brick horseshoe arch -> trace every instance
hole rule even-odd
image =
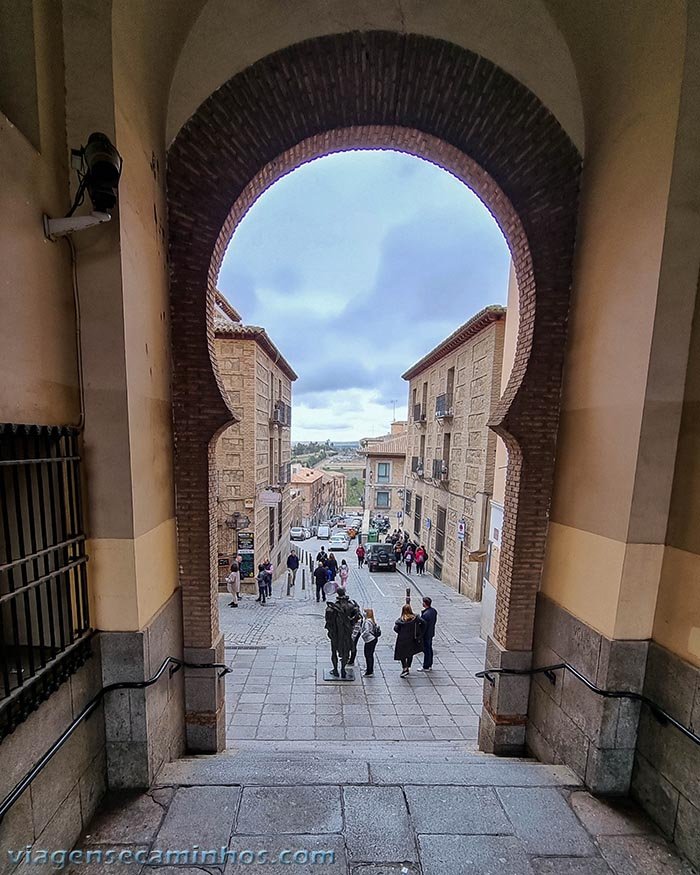
[[[542,569],[553,476],[577,208],[581,157],[554,117],[527,88],[492,63],[460,47],[433,38],[384,32],[343,34],[308,40],[266,57],[231,79],[205,101],[176,137],[169,151],[168,166],[176,495],[179,559],[188,648],[211,647],[217,631],[214,527],[210,514],[210,456],[213,440],[232,419],[213,364],[211,319],[215,283],[223,254],[238,221],[261,191],[286,172],[318,155],[349,148],[397,148],[434,161],[467,182],[486,204],[504,231],[514,260],[520,291],[520,324],[515,362],[508,387],[490,424],[510,448],[495,637],[506,650],[530,650],[536,594]]]

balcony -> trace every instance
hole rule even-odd
[[[435,415],[437,419],[443,419],[453,417],[453,396],[449,393],[445,393],[436,397]]]
[[[426,412],[424,404],[415,404],[413,407],[413,421],[417,423],[425,423],[426,419]]]
[[[411,464],[411,472],[422,478],[424,472],[423,463],[423,459],[419,457],[412,457]]]
[[[447,462],[441,459],[434,459],[432,465],[432,476],[435,481],[446,481],[448,478],[448,467]]]
[[[282,427],[291,427],[291,406],[280,400],[280,401],[275,402],[271,415],[271,422]]]

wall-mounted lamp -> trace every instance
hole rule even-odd
[[[89,135],[87,144],[79,149],[71,150],[73,167],[77,172],[79,184],[71,209],[65,218],[52,219],[45,215],[43,219],[45,236],[51,240],[110,221],[111,213],[117,201],[117,191],[122,169],[122,159],[117,150],[105,134],[95,132]],[[88,216],[74,217],[74,211],[83,203],[86,189],[93,206],[93,212]]]

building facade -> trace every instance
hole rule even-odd
[[[301,524],[308,527],[317,526],[324,518],[326,503],[327,488],[324,490],[324,476],[322,470],[304,467],[299,464],[292,465],[291,486],[301,494]]]
[[[406,431],[395,432],[380,438],[363,440],[360,452],[364,454],[366,459],[364,478],[365,483],[364,500],[364,508],[372,514],[380,513],[389,516],[392,528],[402,527],[403,520],[405,480],[406,471],[405,467],[407,439]]]
[[[406,456],[408,468],[404,498],[404,526],[428,552],[428,569],[438,578],[473,599],[480,599],[486,546],[488,505],[493,489],[496,448],[496,436],[487,426],[488,419],[499,398],[506,308],[491,306],[477,314],[402,375],[409,383],[409,415]]]
[[[231,319],[219,302],[219,315],[215,321],[215,353],[222,381],[231,406],[239,421],[225,429],[217,441],[215,467],[219,581],[222,586],[232,557],[238,552],[243,556],[243,583],[252,586],[258,564],[269,559],[275,568],[285,559],[289,548],[289,531],[293,514],[291,492],[291,443],[290,438],[292,387],[296,374],[262,328],[244,325]]]

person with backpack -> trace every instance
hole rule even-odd
[[[416,565],[416,571],[418,575],[424,575],[424,567],[427,560],[427,552],[422,544],[416,551],[414,556]]]
[[[230,568],[230,572],[225,579],[229,593],[230,593],[232,600],[229,604],[230,607],[238,608],[238,596],[240,592],[240,568],[237,557],[231,561]]]
[[[256,601],[259,601],[262,605],[266,604],[267,593],[272,581],[271,574],[262,562],[258,567],[257,581],[258,585],[259,595]]]
[[[349,576],[349,569],[347,563],[345,559],[343,559],[339,568],[340,584],[342,587],[347,589],[347,583]]]
[[[404,561],[406,569],[407,574],[410,574],[414,557],[414,554],[411,546],[409,545],[406,550],[404,554]]]
[[[364,612],[364,618],[361,631],[361,637],[364,643],[364,654],[366,666],[364,676],[369,677],[373,676],[374,666],[374,654],[378,640],[381,635],[381,629],[376,622],[374,612],[372,608],[366,608]]]
[[[359,544],[355,552],[358,560],[358,567],[362,568],[364,564],[366,555],[365,547],[361,544]]]

